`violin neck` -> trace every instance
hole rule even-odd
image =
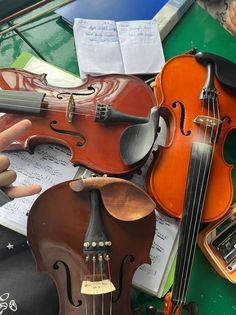
[[[35,92],[24,91],[0,90],[0,111],[5,112],[19,112],[31,114],[39,114],[41,110],[45,93]]]
[[[196,142],[192,144],[191,155],[184,202],[184,207],[180,227],[180,234],[176,265],[172,295],[172,302],[175,309],[184,304],[186,297],[190,274],[195,250],[196,246],[197,238],[201,220],[210,171],[212,159],[213,149],[211,145]]]

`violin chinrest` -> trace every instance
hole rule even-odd
[[[121,137],[120,144],[120,151],[123,162],[127,165],[131,165],[136,163],[142,160],[150,151],[153,145],[157,135],[159,123],[159,113],[157,107],[152,107],[150,115],[148,122],[140,124],[132,125],[125,129]]]
[[[108,212],[114,217],[120,220],[125,221],[130,221],[137,220],[143,218],[148,215],[156,208],[156,204],[154,202],[143,190],[133,183],[120,178],[98,177],[90,177],[92,178],[80,179],[70,182],[69,186],[73,191],[78,192],[83,190],[98,189],[100,190],[103,203]]]
[[[195,57],[197,62],[201,64],[211,63],[215,65],[214,66],[215,74],[218,80],[223,84],[233,88],[236,88],[236,80],[235,76],[236,70],[236,64],[224,58],[211,53],[204,52],[200,52],[195,55]]]

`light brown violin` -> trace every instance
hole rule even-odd
[[[135,271],[143,262],[150,262],[149,254],[155,230],[155,204],[149,196],[141,189],[131,182],[122,179],[105,177],[95,177],[61,183],[49,189],[40,195],[31,208],[28,219],[27,230],[28,241],[36,261],[38,271],[48,273],[56,285],[59,297],[60,315],[138,315],[140,311],[131,309],[131,290],[132,278]]]

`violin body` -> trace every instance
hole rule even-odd
[[[115,109],[126,114],[142,117],[148,117],[151,108],[156,104],[154,96],[150,88],[142,80],[132,76],[120,75],[107,75],[96,77],[88,77],[87,81],[82,85],[74,88],[61,88],[48,85],[45,74],[41,75],[33,74],[28,71],[6,68],[0,69],[0,92],[7,91],[17,91],[36,92],[43,93],[42,101],[42,105],[38,113],[34,114],[15,110],[9,109],[0,102],[0,111],[8,113],[0,117],[0,132],[23,118],[27,118],[31,120],[33,126],[29,132],[20,138],[18,142],[9,147],[9,150],[27,150],[31,151],[35,145],[42,143],[50,143],[59,144],[68,147],[71,152],[71,162],[76,165],[78,164],[83,165],[99,173],[118,174],[130,173],[140,167],[144,163],[145,158],[138,162],[131,165],[126,165],[121,158],[120,151],[120,140],[124,130],[132,124],[129,122],[105,123],[95,123],[95,116],[96,105],[99,104],[111,105]],[[68,116],[69,107],[73,107]]]
[[[48,273],[55,283],[57,288],[60,304],[60,315],[112,314],[117,315],[123,314],[128,315],[140,314],[136,311],[132,311],[130,293],[133,274],[137,267],[146,262],[150,262],[149,254],[155,230],[155,216],[154,212],[155,204],[143,191],[127,181],[118,179],[104,178],[78,180],[80,186],[85,183],[84,187],[77,191],[71,189],[70,185],[77,185],[77,181],[73,181],[62,183],[53,187],[41,194],[34,204],[29,214],[27,232],[29,244],[35,258],[38,271]],[[90,191],[95,188],[100,190],[102,200],[101,207],[101,217],[102,225],[112,245],[109,251],[109,268],[107,268],[105,259],[102,274],[104,278],[110,279],[116,290],[106,294],[101,294],[82,293],[82,284],[91,281],[95,283],[101,272],[101,267],[96,261],[97,254],[91,254],[87,260],[84,252],[85,236],[90,227],[91,213]],[[139,207],[133,198],[137,196],[143,207]],[[94,231],[98,227],[100,219],[95,219]],[[92,265],[95,259],[97,264]],[[110,277],[106,276],[110,273]]]
[[[198,63],[193,55],[189,54],[185,54],[175,57],[168,61],[156,79],[154,91],[159,107],[160,114],[165,120],[168,132],[166,146],[160,148],[149,171],[147,178],[147,184],[149,193],[162,209],[172,216],[181,218],[183,209],[191,152],[193,143],[202,142],[211,138],[210,128],[204,128],[198,123],[196,123],[196,118],[201,116],[208,117],[213,115],[202,103],[200,95],[206,79],[206,67]],[[214,76],[214,84],[216,89],[217,97],[216,102],[219,108],[219,117],[222,123],[218,126],[218,130],[214,131],[217,139],[214,148],[213,158],[210,162],[211,167],[205,198],[202,221],[207,222],[216,220],[223,216],[228,210],[232,201],[233,192],[231,176],[232,165],[229,165],[224,159],[223,153],[225,140],[228,134],[235,131],[236,125],[236,90],[223,85]],[[198,200],[198,193],[195,200]]]
[[[187,310],[189,314],[194,315],[198,314],[198,305],[194,302],[186,303],[187,293],[197,240],[201,221],[208,222],[221,218],[228,210],[232,201],[233,192],[231,176],[232,165],[227,164],[224,158],[224,144],[228,134],[236,130],[236,65],[222,57],[209,53],[200,52],[195,54],[184,54],[173,58],[166,63],[160,73],[156,78],[154,90],[155,96],[159,105],[159,112],[166,122],[168,131],[166,145],[160,148],[148,172],[147,181],[148,191],[162,210],[175,217],[180,218],[179,237],[174,278],[172,289],[165,297],[163,311],[164,315],[181,315],[183,310]]]

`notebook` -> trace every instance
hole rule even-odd
[[[56,10],[55,12],[61,16],[63,20],[67,22],[72,27],[75,18],[112,20],[117,21],[140,20],[147,20],[154,19],[157,23],[162,41],[195,0],[121,0],[105,0],[101,1],[87,0],[75,0],[75,1]]]
[[[109,0],[100,1],[88,0],[76,0],[71,3],[55,11],[67,22],[72,25],[74,21],[74,18],[95,19],[106,19],[118,21],[152,19],[155,15],[169,0]]]
[[[84,79],[87,74],[97,75],[118,73],[123,74],[153,74],[158,73],[164,64],[164,55],[161,41],[158,29],[155,21],[151,20],[121,21],[86,19],[76,18],[73,26],[76,49],[81,78]]]

